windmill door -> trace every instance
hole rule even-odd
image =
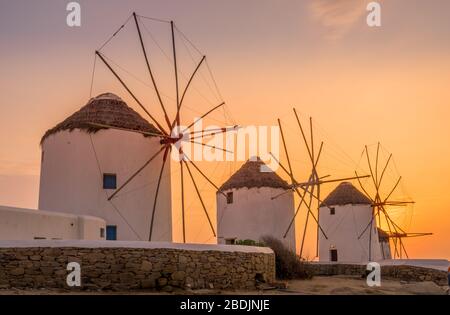
[[[109,240],[117,240],[117,227],[115,226],[107,226],[106,229],[106,239]]]
[[[330,260],[334,262],[337,262],[338,260],[338,254],[337,249],[331,249],[330,252]]]

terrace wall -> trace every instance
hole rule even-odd
[[[381,265],[381,279],[396,279],[402,281],[420,282],[423,281],[432,281],[439,285],[443,286],[447,285],[447,272],[442,270],[406,265]],[[304,265],[309,273],[314,276],[324,276],[345,275],[366,277],[367,272],[366,265],[350,264],[333,264],[309,263]]]
[[[37,241],[33,242],[0,242],[0,288],[45,288],[70,289],[65,281],[69,273],[66,266],[70,262],[78,262],[81,267],[81,289],[96,290],[128,290],[151,289],[170,291],[176,288],[187,289],[253,289],[261,282],[273,282],[275,278],[275,258],[273,252],[268,248],[228,245],[196,245],[165,243],[105,241],[94,242],[80,241]]]

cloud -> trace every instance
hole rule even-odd
[[[309,8],[314,19],[315,19],[327,29],[327,37],[333,40],[336,40],[343,37],[366,12],[366,6],[369,1],[359,0],[312,0],[310,4]]]

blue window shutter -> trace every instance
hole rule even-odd
[[[103,189],[116,189],[117,187],[117,179],[116,174],[103,174]]]
[[[108,225],[106,228],[106,239],[109,240],[117,240],[117,226]]]

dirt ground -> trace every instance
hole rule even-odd
[[[408,283],[392,280],[382,280],[380,287],[368,287],[364,279],[355,277],[341,276],[335,276],[331,277],[315,277],[310,280],[291,280],[286,282],[286,289],[267,288],[263,290],[247,291],[227,291],[211,290],[175,291],[170,293],[166,292],[145,291],[109,292],[76,291],[50,290],[18,290],[14,289],[0,290],[0,295],[39,295],[90,294],[101,295],[114,294],[125,295],[136,294],[140,295],[169,294],[176,294],[213,295],[220,294],[243,295],[290,295],[294,294],[307,295],[397,295],[401,294],[412,295],[444,295],[448,294],[448,287],[441,287],[432,282],[412,282]]]
[[[433,282],[412,282],[408,283],[395,280],[381,280],[381,287],[370,287],[366,284],[366,280],[359,277],[354,277],[335,276],[331,277],[316,277],[311,280],[299,280],[289,281],[287,289],[281,293],[302,294],[350,295],[397,295],[401,294],[412,295],[443,295],[447,294],[448,287],[443,287],[439,286]]]

